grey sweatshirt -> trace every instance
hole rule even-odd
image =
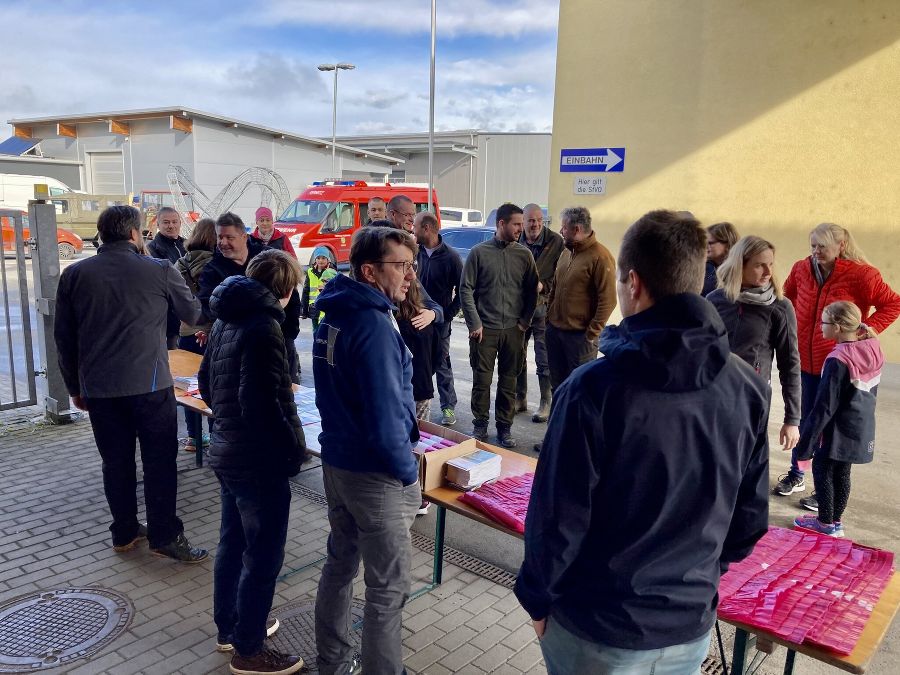
[[[530,325],[536,307],[538,275],[534,258],[528,249],[517,242],[508,243],[499,241],[496,237],[472,247],[464,266],[460,287],[460,297],[465,320],[470,331],[484,327],[490,329],[505,329],[513,327],[519,322],[524,326]]]
[[[75,263],[62,272],[57,291],[54,333],[63,377],[70,395],[79,395],[89,398],[113,398],[148,393],[172,386],[166,343],[167,308],[171,306],[178,318],[190,324],[197,322],[201,315],[200,303],[189,290],[184,280],[168,260],[160,260],[141,255],[128,240],[101,245],[97,255]]]

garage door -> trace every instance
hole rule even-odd
[[[92,193],[97,194],[105,194],[116,195],[125,193],[125,183],[123,157],[121,152],[88,152],[90,158]]]

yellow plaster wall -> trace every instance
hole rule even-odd
[[[782,278],[795,260],[808,255],[808,232],[818,223],[832,220],[848,228],[891,286],[900,292],[900,81],[900,2],[895,0],[561,0],[549,206],[554,214],[567,205],[589,206],[599,238],[615,252],[625,228],[644,212],[656,208],[689,209],[707,225],[724,219],[733,222],[742,234],[758,234],[775,242]],[[626,147],[625,172],[607,174],[607,194],[585,198],[573,194],[573,179],[578,174],[558,172],[561,148]],[[890,361],[900,361],[900,320],[881,337]]]

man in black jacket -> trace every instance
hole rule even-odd
[[[181,218],[178,212],[173,207],[164,206],[158,211],[157,222],[158,231],[155,237],[146,246],[147,254],[154,258],[167,260],[174,265],[186,252],[184,245],[184,238],[180,235],[181,225]],[[176,349],[179,335],[180,321],[171,307],[167,315],[167,326],[166,333],[168,349]]]
[[[729,563],[745,558],[768,527],[768,387],[744,361],[730,353],[727,335],[715,309],[698,295],[703,277],[705,234],[693,216],[665,211],[647,213],[626,231],[619,253],[617,288],[623,323],[605,328],[600,347],[605,357],[579,367],[558,390],[534,481],[525,527],[525,558],[514,591],[533,620],[549,673],[626,672],[612,667],[631,667],[627,672],[697,673],[708,650],[709,632],[715,620],[719,576]]]
[[[428,295],[440,305],[443,311],[444,322],[436,326],[440,340],[441,355],[435,372],[442,414],[441,424],[448,426],[455,424],[455,407],[457,402],[450,356],[450,339],[453,319],[460,311],[459,285],[463,266],[459,254],[444,243],[439,233],[439,223],[433,213],[421,212],[416,216],[413,226],[419,249],[417,257],[418,267],[417,275]]]
[[[129,551],[147,537],[154,553],[190,563],[206,559],[208,551],[192,547],[185,537],[181,520],[176,515],[177,474],[176,460],[178,451],[176,405],[165,343],[166,312],[169,306],[188,324],[197,323],[201,307],[173,265],[137,253],[142,245],[139,211],[129,206],[112,206],[100,213],[97,226],[102,245],[96,255],[69,266],[61,275],[56,297],[55,336],[60,368],[69,393],[78,409],[88,410],[96,444],[103,461],[104,489],[113,521],[110,527],[115,551]],[[135,440],[139,440],[148,526],[137,521]]]
[[[235,213],[227,212],[218,217],[216,224],[217,245],[212,258],[203,269],[198,283],[199,289],[198,296],[207,322],[212,323],[212,317],[209,310],[210,298],[215,288],[229,276],[244,275],[248,264],[253,258],[267,247],[249,238],[242,220]],[[299,333],[301,306],[299,293],[295,290],[285,308],[282,329],[290,363],[291,380],[299,385],[299,361],[294,342]]]
[[[285,309],[302,275],[298,262],[284,251],[268,250],[259,253],[246,267],[246,276],[232,276],[215,288],[209,302],[210,312],[216,317],[198,376],[199,389],[216,417],[210,447],[210,464],[221,484],[221,526],[214,578],[214,616],[218,631],[217,650],[233,652],[231,672],[294,673],[304,665],[300,656],[282,654],[265,645],[267,616],[271,608],[276,580],[283,562],[291,499],[289,477],[297,474],[306,452],[305,439],[295,405],[281,325]]]

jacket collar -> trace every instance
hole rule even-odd
[[[108,243],[102,243],[98,250],[98,253],[120,252],[133,253],[138,253],[137,247],[129,240],[121,240]]]
[[[580,241],[576,242],[571,246],[566,246],[575,254],[581,253],[594,246],[597,240],[593,231],[588,234],[586,238]]]
[[[525,232],[523,231],[518,242],[528,247],[533,246],[543,246],[546,240],[547,236],[548,228],[544,225],[537,239],[533,243],[528,242]]]

